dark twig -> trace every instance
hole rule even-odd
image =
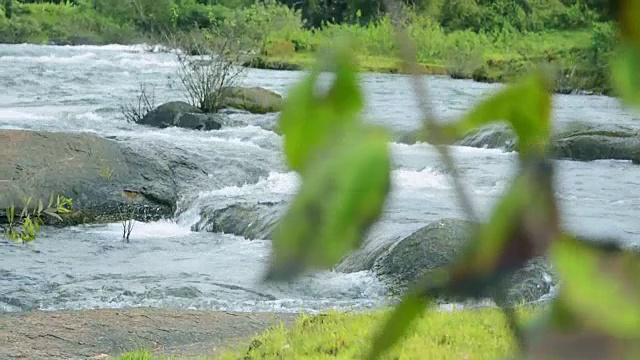
[[[389,0],[385,0],[385,5],[389,10],[395,30],[401,53],[401,58],[410,71],[414,91],[421,110],[425,129],[429,131],[438,132],[438,126],[435,115],[428,99],[428,93],[421,80],[413,44],[409,36],[401,26],[403,20],[401,12],[397,1]],[[437,142],[434,146],[442,159],[447,171],[451,174],[452,179],[457,198],[468,218],[475,221],[479,219],[470,200],[448,147]]]

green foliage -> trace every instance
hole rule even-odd
[[[43,216],[46,215],[62,221],[61,214],[67,214],[71,212],[73,200],[62,196],[58,196],[55,201],[52,195],[46,207],[42,201],[38,199],[37,204],[33,204],[33,197],[28,197],[24,196],[21,207],[20,214],[16,213],[16,206],[12,203],[5,211],[7,223],[6,227],[0,227],[5,237],[11,239],[16,242],[26,243],[35,240],[40,230],[40,226],[44,224]]]
[[[605,246],[591,246],[577,241],[568,235],[564,240],[554,245],[550,252],[561,278],[563,285],[562,299],[581,320],[613,336],[626,338],[637,336],[640,332],[640,256],[634,253],[621,251],[612,244],[605,244]]]
[[[336,77],[330,89],[323,95],[316,95],[316,85],[322,69],[318,67],[313,71],[297,86],[288,95],[289,99],[282,111],[280,118],[280,127],[285,136],[284,146],[287,157],[288,165],[294,170],[302,172],[304,166],[314,154],[334,140],[334,136],[339,136],[344,127],[352,126],[359,122],[359,113],[364,105],[362,96],[358,85],[353,62],[344,50],[338,53]]]
[[[612,79],[615,86],[625,103],[634,106],[640,105],[640,89],[638,80],[640,80],[640,2],[627,0],[625,1],[620,1],[619,19],[619,27],[621,35],[621,39],[617,55],[613,64]]]
[[[118,23],[111,19],[95,13],[92,9],[81,6],[58,5],[46,3],[40,4],[22,4],[13,2],[13,16],[5,21],[0,18],[0,41],[8,43],[19,43],[23,42],[36,43],[57,42],[78,44],[119,43],[127,43],[135,40],[137,36],[132,26],[126,23]]]
[[[390,158],[387,146],[388,137],[386,132],[360,123],[359,113],[363,104],[349,52],[345,46],[337,48],[331,59],[335,62],[335,78],[324,96],[315,95],[318,76],[323,68],[317,67],[292,91],[280,118],[280,125],[285,141],[285,150],[289,166],[300,173],[303,182],[299,193],[282,219],[273,236],[274,257],[266,278],[273,280],[290,279],[309,269],[330,268],[348,253],[358,247],[370,227],[380,216],[390,184]]]

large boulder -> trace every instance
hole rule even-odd
[[[589,161],[601,159],[630,160],[634,163],[640,163],[640,133],[636,130],[621,127],[601,126],[578,131],[565,132],[558,135],[554,141],[554,151],[557,158],[563,158],[584,161]]]
[[[2,147],[0,162],[0,209],[5,209],[13,203],[18,209],[23,206],[22,196],[33,197],[34,204],[39,198],[46,204],[50,196],[62,195],[73,199],[74,214],[67,220],[71,222],[84,222],[97,221],[100,217],[106,220],[116,218],[121,210],[132,207],[138,209],[132,213],[149,218],[156,218],[171,214],[177,198],[176,190],[172,182],[170,169],[157,163],[140,161],[137,156],[122,149],[116,142],[87,134],[50,133],[18,130],[0,130],[0,143]],[[129,194],[138,194],[133,198],[125,196],[124,190],[130,190]]]
[[[382,282],[386,284],[391,294],[400,294],[421,276],[443,266],[451,265],[470,239],[473,222],[456,219],[445,219],[425,226],[413,232],[395,229],[389,234],[389,227],[382,226],[374,234],[370,233],[362,248],[348,255],[336,267],[336,271],[349,272],[372,270]],[[286,210],[288,202],[246,202],[217,207],[212,205],[201,210],[201,220],[192,227],[192,231],[206,231],[232,234],[251,239],[270,239],[279,219]],[[502,285],[507,292],[509,303],[532,302],[549,293],[554,283],[554,276],[547,262],[542,257],[528,262],[524,268],[511,274]],[[447,302],[460,299],[439,299]]]
[[[159,128],[178,127],[190,129],[207,131],[220,129],[223,121],[222,115],[217,114],[205,113],[200,109],[182,101],[173,101],[161,105],[150,111],[137,123],[140,124]]]
[[[260,87],[243,87],[233,86],[225,89],[225,94],[222,103],[222,107],[239,109],[248,111],[255,114],[263,114],[281,111],[284,102],[283,97],[279,94],[270,90]]]
[[[215,208],[215,206],[205,207],[201,212],[201,220],[192,226],[192,231],[203,231],[232,234],[244,237],[248,239],[271,239],[271,235],[280,217],[286,209],[286,201],[276,202],[237,203],[221,208]]]
[[[66,218],[67,224],[119,221],[123,215],[132,215],[139,220],[153,220],[168,216],[173,216],[178,207],[178,200],[188,201],[203,189],[216,189],[253,183],[268,175],[270,171],[284,171],[284,166],[271,150],[223,142],[212,149],[188,146],[172,140],[149,139],[135,135],[123,135],[104,138],[88,133],[55,133],[20,130],[0,130],[0,217],[0,221],[7,221],[3,211],[12,204],[20,209],[23,195],[32,196],[36,202],[39,197],[46,203],[51,195],[63,195],[74,200],[74,215]],[[132,199],[124,194],[135,195]]]
[[[473,226],[473,222],[457,219],[444,219],[422,227],[409,236],[397,242],[384,254],[377,259],[374,265],[373,270],[382,281],[386,282],[393,293],[401,293],[421,277],[428,274],[436,269],[451,265],[468,243]],[[524,268],[513,273],[500,285],[508,294],[508,302],[512,304],[535,301],[550,291],[552,284],[552,273],[548,264],[543,258],[531,260]],[[439,299],[446,301],[458,301],[462,299]]]

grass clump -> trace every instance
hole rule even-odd
[[[316,316],[303,315],[290,330],[282,327],[270,330],[252,340],[248,348],[244,351],[224,353],[220,358],[227,359],[351,359],[360,357],[369,349],[372,336],[388,315],[386,310],[361,314],[350,314],[334,312]],[[495,309],[482,309],[447,312],[431,311],[424,314],[405,341],[390,352],[386,358],[393,359],[495,359],[509,355],[514,348],[513,340],[501,312]]]
[[[348,313],[333,311],[318,315],[301,315],[290,329],[282,325],[273,328],[247,341],[245,345],[235,350],[229,350],[217,356],[204,356],[199,359],[297,359],[353,359],[361,357],[368,349],[372,338],[389,314],[385,309],[363,313]],[[405,341],[393,348],[385,358],[390,359],[468,359],[473,360],[505,358],[516,348],[502,312],[493,308],[459,310],[448,312],[433,310],[427,311],[415,324],[410,334]],[[179,359],[152,355],[154,354],[146,350],[123,354],[117,359],[124,360]],[[540,310],[522,306],[519,311],[524,318],[532,316]]]

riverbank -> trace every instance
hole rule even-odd
[[[74,311],[43,311],[23,313],[0,313],[0,359],[13,358],[46,359],[73,359],[84,358],[103,359],[116,357],[120,354],[141,349],[147,349],[156,354],[181,356],[196,355],[215,355],[219,349],[226,349],[273,326],[293,324],[297,315],[281,313],[247,313],[158,309],[156,308],[134,308],[132,309],[109,309]]]
[[[390,313],[386,310],[376,310],[364,313],[328,312],[317,315],[301,314],[291,323],[282,322],[253,337],[229,344],[224,350],[214,352],[208,351],[203,347],[191,346],[206,351],[199,353],[192,352],[187,355],[200,358],[223,359],[312,359],[328,357],[343,359],[354,359],[368,350],[371,339]],[[495,307],[447,311],[429,310],[415,324],[414,332],[391,351],[390,357],[401,355],[408,358],[459,359],[491,359],[506,358],[514,349],[514,341],[502,314]],[[123,360],[180,359],[184,358],[172,351],[166,352],[154,350],[140,350],[122,354],[116,359]],[[519,315],[526,321],[539,312],[541,308],[520,308]]]
[[[368,348],[370,338],[389,314],[385,309],[362,313],[328,312],[317,315],[284,313],[250,313],[139,308],[72,311],[55,311],[0,314],[0,358],[76,359],[81,358],[126,360],[202,358],[223,359],[253,358],[266,359],[301,359],[330,356],[349,360]],[[502,314],[492,307],[451,311],[427,311],[416,324],[415,332],[392,352],[416,359],[417,354],[439,359],[458,359],[462,358],[485,359],[504,358],[513,348],[514,344]],[[522,307],[520,313],[526,320],[538,311]]]
[[[610,23],[594,22],[576,29],[529,31],[520,31],[507,27],[493,31],[449,30],[425,15],[410,13],[407,22],[407,30],[415,42],[417,59],[422,73],[485,82],[509,82],[537,66],[548,66],[557,76],[556,92],[610,93],[606,68],[613,41],[613,29]],[[398,49],[390,19],[386,16],[368,25],[328,24],[321,29],[304,29],[300,13],[279,5],[255,5],[245,8],[216,10],[214,18],[207,20],[208,26],[196,31],[195,37],[204,41],[215,38],[215,33],[233,34],[241,48],[256,55],[244,63],[248,67],[279,70],[298,70],[307,68],[314,62],[314,56],[324,45],[332,43],[336,36],[347,35],[354,39],[354,52],[360,56],[360,71],[379,73],[407,73],[397,58]],[[86,6],[47,4],[15,4],[11,19],[0,14],[0,43],[20,43],[78,45],[161,43],[167,38],[144,31],[138,20],[108,14]],[[177,26],[182,16],[193,24],[187,9],[177,8],[177,22],[170,32],[175,33],[194,32]],[[202,11],[210,9],[203,5]]]

